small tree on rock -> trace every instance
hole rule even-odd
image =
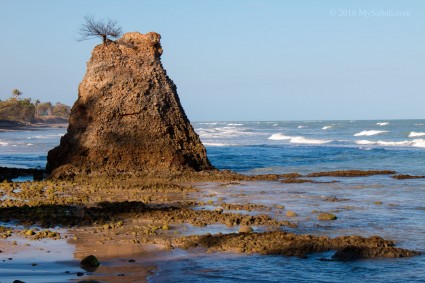
[[[79,32],[80,36],[79,40],[81,41],[96,38],[102,38],[104,44],[113,39],[120,37],[122,33],[122,29],[118,26],[116,21],[109,19],[109,18],[96,21],[93,17],[89,16],[85,16],[85,23],[81,25]]]
[[[13,97],[15,98],[19,98],[19,95],[20,97],[23,93],[18,89],[13,89],[12,92]]]

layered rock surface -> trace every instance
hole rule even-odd
[[[47,171],[55,178],[70,174],[97,172],[112,174],[119,172],[139,172],[148,173],[190,170],[197,171],[214,169],[207,158],[205,149],[186,116],[178,97],[175,85],[167,75],[160,61],[162,51],[159,34],[151,32],[146,34],[134,32],[125,34],[118,41],[96,46],[87,65],[87,72],[79,87],[78,99],[72,109],[67,133],[61,140],[60,145],[48,153]]]

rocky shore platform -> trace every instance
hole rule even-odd
[[[304,176],[296,173],[248,176],[226,171],[206,171],[194,173],[184,173],[159,176],[137,176],[133,174],[112,177],[98,176],[79,176],[66,180],[49,180],[29,182],[1,182],[0,187],[0,249],[2,258],[13,258],[15,253],[24,252],[34,246],[44,245],[40,241],[63,241],[63,245],[75,246],[75,263],[92,253],[102,262],[109,262],[95,270],[70,272],[68,278],[81,278],[102,282],[114,282],[107,274],[123,274],[128,280],[148,276],[155,267],[150,264],[134,265],[135,253],[144,257],[150,257],[159,252],[165,252],[177,249],[195,249],[200,252],[221,252],[306,257],[315,252],[334,251],[332,256],[323,260],[348,261],[363,259],[409,257],[419,255],[419,251],[411,250],[396,246],[394,241],[375,236],[362,237],[354,234],[335,237],[324,236],[319,233],[305,234],[298,232],[299,220],[295,220],[296,213],[285,208],[287,203],[259,203],[244,188],[274,184],[292,180],[293,185],[302,186],[295,180],[306,180],[319,183],[322,176],[335,176],[335,183],[340,178],[367,177],[371,175],[386,175],[390,178],[397,173],[388,171],[349,171],[321,172]],[[318,222],[346,221],[329,212],[311,212]],[[323,198],[322,202],[343,202],[348,200]],[[125,260],[117,263],[116,258]],[[45,249],[49,249],[49,244],[45,244]]]

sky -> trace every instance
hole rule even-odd
[[[92,50],[101,40],[78,41],[78,30],[86,15],[91,15],[98,19],[109,18],[116,20],[125,32],[137,31],[143,33],[154,31],[160,33],[163,50],[162,61],[169,76],[177,84],[179,97],[189,119],[196,121],[314,120],[391,119],[425,119],[425,0],[348,0],[344,1],[332,0],[178,0],[0,0],[0,100],[7,99],[15,87],[23,92],[23,96],[44,101],[61,102],[72,105],[78,96],[78,84],[82,79]]]

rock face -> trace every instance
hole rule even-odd
[[[175,85],[167,75],[160,61],[162,51],[159,34],[151,32],[146,34],[134,32],[125,34],[118,41],[96,46],[88,63],[86,75],[80,84],[78,98],[72,109],[67,133],[62,138],[59,146],[48,152],[47,172],[56,178],[68,174],[86,174],[92,172],[110,173],[127,172],[139,172],[148,173],[190,170],[197,171],[214,169],[207,158],[205,149],[186,116],[178,97]]]

